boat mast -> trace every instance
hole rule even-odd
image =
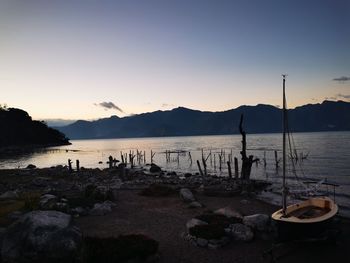
[[[283,180],[282,199],[282,211],[283,215],[286,215],[287,199],[286,177],[286,142],[287,122],[287,116],[286,103],[285,90],[285,86],[286,74],[284,74],[282,75],[283,79]]]

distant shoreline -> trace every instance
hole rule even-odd
[[[0,147],[0,159],[4,159],[5,155],[13,156],[17,155],[30,153],[35,151],[40,150],[51,147],[62,146],[69,145],[73,144],[71,142],[67,142],[65,143],[56,143],[41,145],[34,144],[32,145],[14,145],[10,146]]]

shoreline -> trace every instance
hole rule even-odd
[[[12,199],[0,199],[0,228],[5,228],[14,222],[24,211],[17,206],[29,193],[39,200],[48,195],[53,195],[60,200],[61,207],[55,207],[49,209],[68,209],[64,212],[71,214],[77,227],[81,230],[84,237],[105,238],[128,234],[141,234],[149,237],[159,242],[159,257],[157,262],[163,263],[188,262],[202,262],[206,263],[217,262],[269,262],[269,256],[266,257],[265,252],[273,247],[273,241],[257,234],[251,242],[233,241],[221,248],[211,249],[195,246],[185,238],[187,222],[196,216],[228,207],[243,216],[258,214],[265,214],[269,216],[280,207],[258,199],[256,195],[258,188],[247,188],[239,193],[231,191],[236,184],[230,185],[230,191],[225,188],[229,182],[226,178],[211,178],[204,181],[210,188],[200,187],[204,182],[195,175],[188,175],[182,179],[175,173],[160,171],[153,173],[139,169],[123,169],[116,167],[109,169],[82,169],[78,172],[69,172],[66,166],[57,166],[52,168],[30,169],[0,169],[0,197],[4,192],[11,191],[15,194]],[[338,226],[344,234],[339,237],[341,246],[326,245],[317,257],[321,263],[329,262],[334,255],[337,260],[348,258],[350,253],[346,248],[350,243],[350,220],[339,218]],[[86,196],[88,192],[99,190],[98,197],[111,190],[113,194],[111,198],[113,204],[106,213],[91,213],[99,201]],[[310,262],[306,257],[311,253],[301,245],[296,252],[289,252],[280,262]],[[179,189],[190,188],[196,200],[200,205],[192,208],[179,197]],[[153,185],[162,185],[171,191],[165,195],[146,195],[140,194]],[[287,249],[294,249],[294,245],[286,244]],[[69,208],[62,206],[63,199],[68,204]],[[281,255],[280,248],[273,252]],[[223,194],[224,188],[229,195]]]

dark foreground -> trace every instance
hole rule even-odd
[[[135,171],[129,170],[128,175],[122,174],[117,170],[108,170],[88,169],[75,174],[68,173],[66,168],[62,167],[47,169],[19,170],[0,170],[0,195],[6,192],[15,192],[14,197],[7,193],[7,198],[0,199],[0,227],[4,231],[23,214],[31,210],[45,209],[58,210],[71,214],[75,225],[79,227],[84,237],[115,237],[126,234],[143,234],[159,242],[158,262],[250,262],[271,262],[272,258],[269,252],[272,247],[272,256],[278,262],[346,262],[350,256],[350,220],[337,218],[336,228],[340,231],[334,242],[302,242],[277,245],[270,239],[257,236],[250,242],[232,241],[226,246],[214,250],[206,248],[196,247],[184,238],[186,231],[186,223],[192,218],[209,211],[214,211],[220,208],[229,207],[243,215],[262,214],[270,215],[278,207],[256,200],[254,192],[228,196],[224,197],[219,195],[208,196],[198,188],[199,183],[196,176],[189,176],[185,181],[186,186],[176,175],[165,175],[161,173],[150,174],[146,171]],[[100,191],[97,200],[86,197],[87,189],[92,186],[98,186],[101,192],[104,188],[114,189],[112,197],[115,206],[108,212],[95,215],[91,211],[94,204],[100,202]],[[175,191],[165,196],[146,196],[140,195],[141,190],[153,183],[167,183]],[[179,197],[179,190],[183,187],[191,188],[198,202],[205,206],[198,208],[188,208],[188,204]],[[42,202],[42,197],[46,192],[61,199],[61,206],[57,207],[55,203]],[[81,214],[73,212],[76,206],[90,206],[90,212]],[[67,200],[67,206],[62,205],[63,198]],[[205,182],[213,185],[216,181],[210,180]],[[225,185],[218,183],[219,188]]]

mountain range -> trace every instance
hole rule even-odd
[[[66,126],[55,128],[62,132],[71,139],[123,138],[130,137],[151,137],[174,136],[207,135],[216,135],[235,134],[239,132],[238,127],[241,114],[244,114],[244,128],[247,133],[274,133],[282,131],[282,110],[274,106],[262,104],[254,106],[241,106],[237,108],[220,112],[211,112],[188,109],[189,108],[179,107],[171,110],[150,112],[121,118],[117,116],[113,116],[93,121],[88,121],[80,120]],[[321,103],[305,105],[288,110],[288,122],[291,131],[296,132],[339,131],[350,130],[350,103],[342,101],[326,101]]]

